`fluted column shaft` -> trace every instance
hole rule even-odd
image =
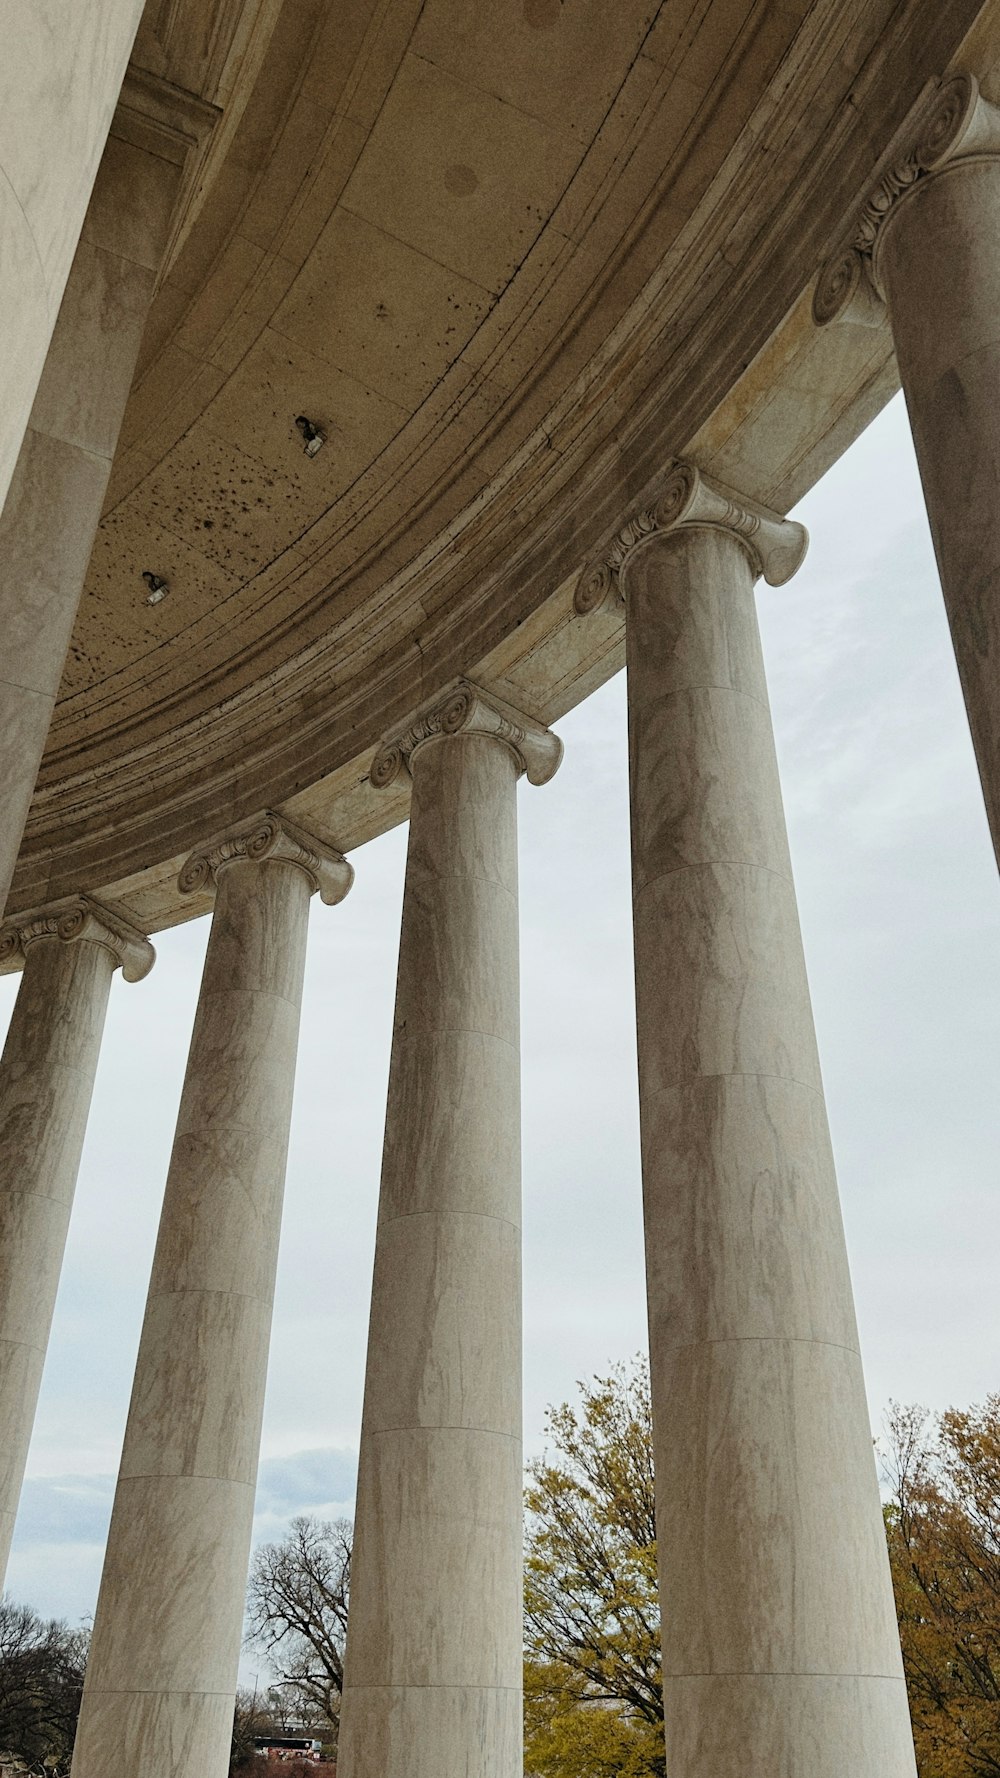
[[[91,917],[78,936],[60,937],[58,917],[41,918],[19,935],[24,956],[23,973],[0,1065],[0,1583],[2,1587],[33,1425],[99,1054],[112,976],[122,959],[109,942],[112,936]]]
[[[74,1778],[106,1778],[111,1770],[136,1778],[223,1778],[228,1768],[295,1067],[311,879],[288,857],[255,857],[245,848],[215,855],[216,900],[157,1240],[73,1761]],[[205,879],[203,856],[180,885],[191,887]]]
[[[621,575],[626,604],[637,1022],[668,1769],[672,1778],[913,1778],[913,1755],[849,1275],[787,845],[747,548],[734,530],[693,526],[650,537],[629,553]]]
[[[522,1534],[520,1102],[516,783],[520,763],[501,733],[438,731],[411,755],[413,783],[363,1418],[339,1762],[340,1778],[522,1778]]]

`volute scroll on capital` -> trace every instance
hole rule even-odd
[[[266,810],[250,821],[223,832],[190,854],[178,875],[178,890],[182,895],[210,889],[224,870],[242,864],[259,864],[271,861],[290,863],[303,871],[325,905],[335,905],[346,897],[354,881],[354,869],[343,855],[282,815]]]
[[[555,774],[563,757],[563,744],[557,735],[470,682],[461,679],[440,697],[423,707],[404,731],[384,743],[376,755],[370,770],[370,783],[374,789],[386,789],[402,775],[409,776],[413,755],[427,742],[451,736],[477,734],[491,737],[506,745],[515,757],[519,771],[535,786],[546,784]]]
[[[672,535],[688,527],[728,531],[736,536],[748,554],[756,576],[762,576],[772,586],[782,585],[794,575],[804,558],[808,544],[806,528],[712,480],[690,462],[679,461],[675,463],[652,501],[627,519],[601,556],[583,569],[574,594],[574,609],[583,617],[605,608],[625,604],[624,575],[629,559],[655,537]]]
[[[879,269],[879,256],[887,225],[898,213],[909,196],[931,177],[959,163],[1000,156],[1000,109],[982,97],[976,77],[964,71],[939,78],[921,95],[887,154],[885,166],[869,189],[853,221],[850,239],[822,265],[813,297],[813,319],[821,327],[838,320],[879,327],[886,319],[885,292]]]
[[[12,964],[19,957],[24,960],[31,945],[41,939],[54,938],[67,945],[78,941],[96,944],[111,954],[115,967],[121,967],[124,979],[132,983],[142,980],[152,969],[157,954],[147,936],[119,915],[88,896],[79,896],[19,918],[0,928],[0,967]]]

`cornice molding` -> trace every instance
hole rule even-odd
[[[885,294],[879,271],[879,251],[887,223],[898,214],[902,202],[923,182],[955,164],[1000,155],[1000,109],[982,98],[976,78],[969,72],[959,72],[939,79],[918,101],[891,146],[885,166],[870,187],[852,223],[850,240],[823,264],[813,297],[813,317],[819,327],[840,320],[878,327],[886,319]]]
[[[220,109],[197,95],[132,63],[127,70],[110,130],[116,137],[185,167],[190,157],[199,161],[222,114]]]
[[[787,582],[801,565],[809,542],[806,528],[710,479],[688,461],[676,461],[653,500],[626,520],[602,554],[582,571],[574,595],[574,610],[583,617],[609,606],[626,604],[623,575],[628,562],[636,550],[656,538],[669,536],[693,527],[729,531],[744,546],[756,574],[776,586]]]
[[[88,896],[80,896],[36,910],[0,927],[0,968],[10,968],[20,958],[23,963],[32,944],[43,938],[52,938],[66,944],[81,942],[96,944],[111,954],[115,967],[121,967],[124,979],[134,983],[147,976],[155,961],[156,952],[146,935],[120,916]]]
[[[382,744],[370,768],[370,783],[374,789],[386,789],[403,774],[410,775],[414,753],[428,741],[462,735],[484,735],[506,745],[513,754],[519,770],[534,785],[544,785],[555,775],[563,756],[563,744],[557,735],[466,680],[459,680],[445,693],[421,709],[404,731]]]
[[[242,864],[291,863],[303,871],[326,905],[335,905],[346,897],[354,881],[355,871],[343,855],[283,816],[265,810],[259,815],[214,837],[189,855],[178,876],[178,891],[183,895],[206,891],[216,883],[223,870]]]

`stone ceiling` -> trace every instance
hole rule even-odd
[[[216,7],[151,0],[136,62],[223,109],[154,304],[11,900],[14,907],[85,888],[119,900],[154,926],[182,916],[168,883],[178,856],[212,830],[262,805],[285,805],[349,848],[406,812],[367,791],[367,765],[383,731],[460,671],[480,678],[542,720],[553,720],[621,664],[621,619],[573,624],[572,584],[588,557],[676,453],[782,510],[799,497],[877,411],[896,385],[888,334],[880,328],[812,328],[808,307],[815,270],[920,88],[961,54],[991,88],[997,8],[966,0],[564,0],[220,0]],[[304,413],[324,431],[324,447],[309,459],[294,420]],[[150,608],[140,574],[148,568],[169,581],[169,596]]]

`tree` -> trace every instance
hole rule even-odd
[[[269,1708],[267,1694],[262,1699],[254,1689],[238,1688],[235,1700],[233,1732],[230,1759],[230,1774],[241,1773],[253,1768],[256,1757],[255,1738],[271,1731],[273,1719]]]
[[[947,1411],[933,1421],[918,1407],[892,1409],[886,1472],[892,1495],[886,1510],[887,1533],[920,1778],[1000,1778],[1000,1396],[990,1396],[984,1407]]]
[[[343,1655],[346,1636],[351,1550],[351,1524],[347,1521],[324,1522],[305,1515],[293,1520],[287,1536],[279,1542],[259,1547],[251,1567],[248,1596],[248,1640],[267,1655],[275,1674],[277,1687],[300,1720],[323,1730],[325,1738],[335,1745],[343,1681]]]
[[[89,1638],[85,1630],[72,1630],[63,1621],[43,1620],[28,1607],[18,1606],[5,1594],[0,1601],[0,1755],[13,1755],[29,1773],[61,1778],[68,1773],[80,1704]]]
[[[547,1424],[555,1454],[529,1465],[526,1498],[528,1521],[525,1586],[526,1696],[526,1772],[549,1778],[662,1778],[665,1769],[649,1368],[639,1359],[581,1387],[579,1410],[567,1404],[549,1411]]]

